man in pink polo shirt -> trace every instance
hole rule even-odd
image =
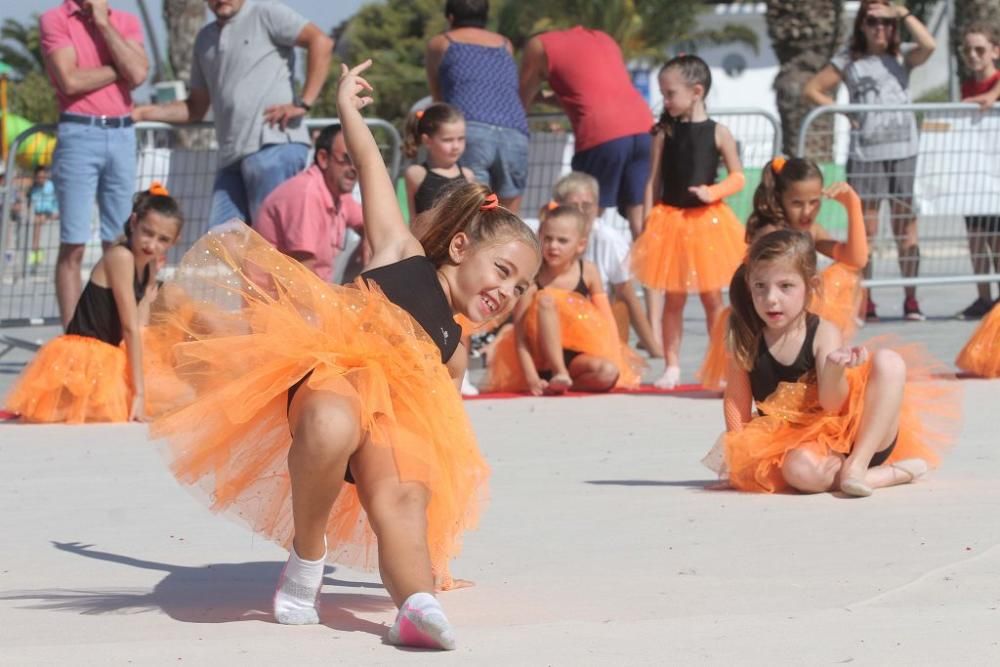
[[[339,125],[330,125],[323,129],[315,141],[314,164],[304,171],[281,184],[266,197],[261,206],[253,227],[282,252],[298,260],[324,280],[331,281],[335,258],[344,246],[347,227],[361,232],[363,228],[362,210],[351,194],[356,183],[357,173],[349,155]]]
[[[99,207],[101,240],[105,249],[122,233],[130,212],[136,173],[136,143],[130,115],[133,107],[130,91],[143,83],[148,75],[148,61],[143,44],[143,33],[137,16],[109,7],[107,0],[65,0],[62,4],[45,12],[40,18],[40,41],[46,68],[57,95],[60,111],[57,147],[54,156],[53,178],[60,212],[60,245],[56,271],[56,291],[63,326],[71,319],[82,289],[80,270],[85,246],[90,237],[91,221],[95,199]]]

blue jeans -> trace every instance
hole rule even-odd
[[[528,137],[520,131],[473,121],[466,121],[466,148],[460,160],[460,164],[472,170],[478,182],[488,184],[499,197],[511,198],[523,195],[527,182],[528,158]]]
[[[124,233],[124,226],[130,214],[136,185],[136,140],[134,128],[109,128],[71,123],[59,123],[57,133],[57,145],[54,153],[52,177],[56,192],[60,214],[60,243],[84,245],[90,240],[94,202],[96,198],[100,216],[100,237],[102,241],[111,242]]]
[[[251,222],[264,199],[279,185],[304,169],[309,151],[308,145],[298,143],[267,144],[257,152],[219,169],[214,182],[210,222],[210,226],[214,227],[233,219]]]

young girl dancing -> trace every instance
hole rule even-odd
[[[408,201],[409,214],[411,222],[418,215],[432,208],[439,196],[450,188],[466,183],[476,182],[472,170],[461,166],[459,161],[465,149],[465,120],[460,110],[445,103],[437,103],[409,115],[405,129],[404,154],[411,159],[416,159],[421,145],[427,149],[427,160],[423,163],[410,165],[404,172]]]
[[[870,353],[865,347],[844,347],[839,329],[806,310],[810,297],[818,285],[816,256],[810,235],[801,231],[779,230],[760,237],[750,249],[745,280],[733,283],[730,295],[732,306],[729,335],[731,353],[724,404],[727,432],[721,441],[724,457],[716,471],[728,474],[728,483],[739,490],[763,492],[794,490],[809,492],[839,490],[852,496],[868,496],[876,488],[911,482],[939,461],[937,451],[951,440],[958,403],[956,383],[931,383],[928,363],[919,363],[917,350],[880,348]]]
[[[711,75],[707,64],[697,56],[683,55],[668,61],[658,74],[665,110],[655,128],[650,174],[646,189],[646,212],[645,229],[632,248],[632,262],[637,277],[649,290],[650,321],[654,328],[661,326],[666,372],[654,383],[657,387],[671,389],[680,382],[679,358],[683,311],[688,293],[699,292],[704,309],[709,332],[722,307],[721,290],[729,281],[745,252],[743,227],[722,198],[740,192],[745,182],[734,138],[726,127],[708,118],[704,101],[711,86]],[[720,155],[729,174],[716,184]],[[662,291],[666,292],[665,308],[660,308]]]
[[[861,272],[867,262],[868,250],[866,231],[860,198],[848,184],[839,181],[824,190],[822,173],[816,163],[808,159],[776,157],[762,170],[761,181],[754,195],[754,208],[747,222],[746,239],[750,245],[761,235],[780,228],[790,228],[809,232],[817,251],[835,261],[821,272],[821,285],[810,301],[809,310],[835,325],[846,339],[853,338],[857,324],[856,314],[862,297]],[[725,340],[729,314],[728,308],[719,317],[712,328],[704,362],[698,374],[701,383],[705,388],[717,389],[723,386],[726,364]],[[848,222],[847,237],[845,242],[833,240],[816,220],[824,197],[834,199],[846,209]]]
[[[94,267],[64,335],[59,336],[42,347],[17,381],[6,403],[6,409],[19,414],[25,421],[76,423],[142,421],[146,417],[147,401],[141,330],[149,315],[149,307],[157,291],[155,277],[158,261],[177,240],[184,220],[177,203],[162,185],[154,183],[150,189],[135,195],[132,212],[125,226],[125,237],[108,249]]]
[[[640,359],[619,338],[616,324],[597,267],[579,257],[587,244],[586,219],[576,208],[560,207],[545,213],[539,229],[544,263],[535,282],[514,310],[514,325],[501,332],[489,357],[487,385],[491,391],[528,391],[534,395],[562,393],[571,388],[576,391],[605,392],[617,386],[638,387]]]
[[[173,346],[174,372],[192,387],[195,398],[154,423],[153,434],[170,440],[174,473],[182,482],[207,486],[214,510],[231,510],[260,532],[291,549],[274,597],[275,618],[285,624],[316,624],[324,561],[370,568],[376,557],[384,585],[400,611],[386,638],[393,644],[453,650],[455,636],[433,591],[451,586],[447,561],[458,553],[461,534],[475,524],[489,469],[478,450],[456,386],[464,371],[455,352],[460,344],[456,313],[477,324],[511,307],[528,286],[540,263],[536,237],[519,218],[503,208],[484,185],[466,184],[454,190],[429,213],[434,221],[421,243],[407,229],[379,150],[359,111],[371,102],[371,86],[360,76],[371,64],[370,60],[352,69],[342,66],[337,102],[347,147],[358,170],[363,197],[365,233],[373,252],[369,268],[352,287],[332,286],[278,252],[247,227],[234,225],[211,231],[184,257],[172,286],[170,304],[154,311],[154,326],[185,329],[187,341]],[[183,304],[178,291],[191,297]]]

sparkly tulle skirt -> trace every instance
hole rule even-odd
[[[1000,377],[1000,306],[995,305],[983,320],[960,352],[956,360],[956,364],[960,369],[979,376],[989,378],[995,378]]]
[[[325,283],[304,267],[276,250],[248,227],[241,225],[209,231],[184,257],[173,280],[161,288],[146,337],[153,375],[147,381],[175,388],[172,396],[160,398],[165,412],[151,427],[152,436],[167,439],[172,472],[181,482],[200,489],[213,510],[233,514],[267,537],[289,547],[293,536],[291,495],[286,460],[291,441],[287,412],[289,388],[304,378],[310,389],[341,395],[356,407],[365,445],[390,449],[401,481],[422,483],[429,490],[427,536],[433,568],[441,586],[447,587],[447,561],[459,552],[461,533],[475,525],[486,490],[488,468],[479,451],[459,394],[443,363],[437,346],[407,312],[390,302],[376,286],[359,280],[349,288]],[[353,484],[344,484],[327,522],[328,561],[371,570],[377,563],[376,541]]]
[[[727,287],[734,272],[745,256],[744,228],[728,205],[721,201],[709,205],[693,208],[679,208],[663,204],[656,205],[647,218],[644,231],[633,245],[631,252],[632,265],[636,278],[646,287],[678,293],[693,293],[713,291]]]
[[[541,299],[551,298],[558,314],[561,345],[563,349],[604,358],[615,364],[619,372],[616,388],[636,388],[640,383],[643,364],[641,357],[620,341],[615,323],[608,321],[590,299],[574,291],[552,288],[546,288],[537,292],[522,322],[531,355],[536,368],[547,370],[539,345],[538,312]],[[526,378],[517,353],[515,330],[509,325],[498,335],[488,359],[488,374],[484,389],[493,392],[519,392],[528,390]]]
[[[6,401],[6,409],[19,414],[24,421],[46,423],[123,422],[128,420],[133,393],[130,386],[126,353],[122,346],[114,346],[94,338],[75,335],[61,335],[42,346],[17,380]]]

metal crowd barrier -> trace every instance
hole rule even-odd
[[[60,322],[55,293],[54,278],[59,246],[59,227],[58,212],[41,214],[40,210],[49,210],[51,206],[33,185],[34,165],[50,163],[57,128],[53,125],[36,125],[17,137],[11,144],[0,198],[0,329],[56,324]],[[217,165],[217,150],[212,123],[180,125],[144,122],[137,124],[137,159],[136,191],[147,188],[154,180],[164,183],[180,203],[186,219],[182,237],[168,255],[168,265],[176,263],[183,254],[208,228],[212,188]],[[401,138],[394,126],[383,119],[367,119],[381,149],[391,175],[396,178],[401,168]],[[95,203],[91,239],[86,245],[82,277],[85,283],[101,254]],[[312,132],[337,123],[338,119],[306,119],[307,126]],[[0,335],[0,357],[12,345],[19,344],[8,336]]]
[[[528,182],[522,205],[522,215],[533,218],[550,199],[552,186],[559,178],[569,172],[574,149],[573,137],[567,117],[561,113],[535,115],[529,116],[529,125],[532,131],[529,152]],[[727,126],[736,140],[748,183],[743,191],[726,200],[741,220],[745,220],[751,210],[753,192],[759,182],[761,169],[774,156],[780,152],[781,132],[778,118],[766,110],[754,108],[714,108],[709,110],[711,118]],[[622,232],[627,234],[628,226],[624,219],[613,216]]]
[[[853,180],[859,176],[857,165],[849,165],[848,154],[851,139],[872,145],[873,133],[861,134],[866,114],[879,114],[871,120],[888,133],[915,119],[919,141],[915,167],[912,172],[896,174],[906,183],[911,177],[913,184],[893,206],[888,192],[875,192],[862,198],[879,215],[879,233],[871,240],[870,287],[945,284],[1000,281],[1000,258],[989,249],[1000,247],[1000,106],[984,111],[977,105],[965,103],[918,104],[904,105],[837,105],[814,108],[804,119],[798,140],[798,154],[818,161],[830,180]],[[909,202],[916,217],[920,251],[919,275],[903,277],[898,263],[897,236],[893,229],[908,217],[906,206]],[[815,125],[822,118],[829,130],[816,130]],[[844,227],[838,224],[833,234],[843,237]]]

